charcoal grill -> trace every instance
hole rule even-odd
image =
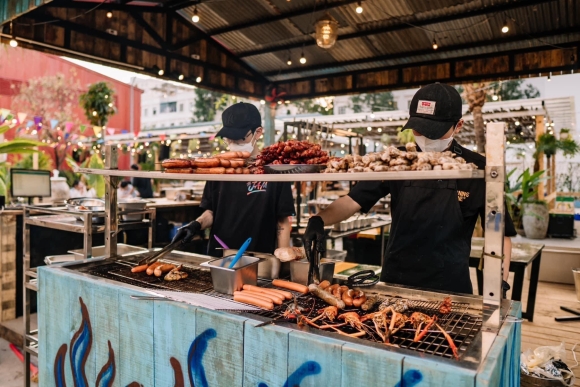
[[[188,278],[178,281],[165,281],[161,278],[131,272],[131,268],[141,259],[142,254],[130,257],[121,257],[88,264],[82,264],[75,270],[94,276],[150,290],[167,290],[184,292],[201,293],[217,298],[232,300],[232,296],[214,291],[209,271],[197,267],[195,262],[189,262],[182,268],[189,273]],[[414,312],[420,312],[430,316],[437,315],[439,325],[452,337],[461,357],[474,342],[482,327],[482,311],[474,308],[472,303],[459,297],[454,297],[450,314],[440,314],[438,310],[444,295],[438,295],[437,300],[422,299],[422,293],[412,298],[400,292],[405,289],[377,285],[367,290],[372,293],[378,293],[385,298],[403,296],[409,303],[408,315]],[[390,343],[402,348],[446,358],[452,358],[453,354],[443,334],[432,328],[420,342],[413,342],[414,330],[400,330],[390,337]],[[259,316],[262,321],[273,320],[277,323],[297,328],[296,320],[285,320],[282,315],[293,301],[288,301],[270,311],[229,311],[236,313],[246,313],[250,316]],[[310,319],[318,315],[318,311],[328,306],[325,302],[313,296],[294,293],[300,306],[309,310],[306,314]],[[187,253],[175,252],[162,261],[173,263],[179,263],[184,256],[189,259]],[[357,339],[357,342],[381,342],[380,338],[367,336]],[[332,332],[309,328],[302,328],[314,333],[328,334]],[[346,333],[356,333],[355,329],[349,326],[345,326],[340,329]],[[259,280],[258,286],[272,287],[271,281]],[[377,306],[368,313],[376,312]],[[203,259],[198,256],[197,263]],[[66,265],[72,269],[75,266]],[[393,347],[383,346],[385,349]],[[348,308],[344,311],[354,310]]]

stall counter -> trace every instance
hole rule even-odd
[[[107,386],[250,386],[254,387],[281,386],[431,386],[518,386],[520,345],[519,324],[505,321],[498,335],[488,334],[489,345],[480,362],[459,361],[422,354],[409,355],[408,351],[396,348],[385,349],[381,344],[362,345],[358,339],[342,338],[335,335],[315,334],[296,328],[272,325],[256,327],[262,320],[231,312],[221,312],[165,300],[136,300],[130,296],[151,294],[143,289],[69,270],[65,264],[39,268],[39,350],[40,386],[88,385]],[[518,317],[521,311],[519,303],[512,303],[508,314]],[[486,346],[480,342],[472,345]]]

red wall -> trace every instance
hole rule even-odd
[[[13,109],[12,101],[13,95],[17,93],[10,85],[18,85],[31,79],[49,75],[55,75],[59,73],[69,76],[73,70],[82,88],[86,89],[91,84],[102,81],[107,81],[115,91],[117,113],[111,117],[107,127],[116,129],[116,133],[120,133],[122,129],[130,131],[131,93],[133,93],[133,104],[134,120],[133,127],[138,131],[140,127],[141,99],[142,90],[80,66],[59,57],[32,50],[24,49],[19,47],[13,48],[3,44],[0,48],[0,108],[7,108],[17,114],[17,109]],[[129,157],[119,157],[119,168],[126,169],[130,164]],[[88,122],[84,115],[83,110],[79,107],[75,110],[75,114],[81,122]],[[51,117],[45,117],[46,125]],[[30,115],[26,120],[31,120]]]

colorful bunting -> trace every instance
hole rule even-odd
[[[80,132],[81,134],[85,132],[86,128],[86,125],[80,125]]]
[[[66,122],[65,124],[65,128],[66,132],[70,132],[72,130],[73,124],[72,122]]]
[[[115,129],[113,128],[107,128],[107,132],[110,136],[111,135],[115,134]]]
[[[164,134],[160,134],[159,136],[161,141],[165,141],[166,137],[166,135]]]
[[[56,119],[52,119],[50,120],[51,128],[52,129],[54,129],[58,123],[60,121]]]
[[[10,110],[8,109],[0,109],[0,115],[6,119],[6,117],[10,114]]]
[[[26,126],[28,127],[32,127],[34,123],[33,122],[32,120],[28,120]]]
[[[40,116],[35,116],[34,119],[34,123],[37,127],[40,126],[40,125],[42,121],[42,117]],[[23,120],[20,120],[20,114],[25,114],[23,113],[19,113],[19,120],[22,124]]]
[[[18,118],[18,122],[21,123],[23,123],[25,120],[27,116],[27,114],[25,113],[20,113],[22,112],[18,113],[17,114]],[[35,118],[35,124],[36,122],[36,116]]]
[[[102,128],[101,126],[93,126],[93,128],[94,134],[98,136],[101,132]]]

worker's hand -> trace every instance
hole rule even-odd
[[[504,299],[508,298],[507,297],[507,291],[511,289],[509,283],[503,280],[502,281],[502,294]]]
[[[320,216],[314,216],[309,219],[307,227],[303,236],[303,242],[307,257],[310,259],[313,247],[315,247],[320,254],[324,256],[326,252],[326,246],[324,226],[324,222]]]
[[[193,221],[183,226],[178,229],[176,234],[172,241],[172,243],[180,241],[184,244],[190,243],[195,235],[201,230],[201,224],[197,221]]]

